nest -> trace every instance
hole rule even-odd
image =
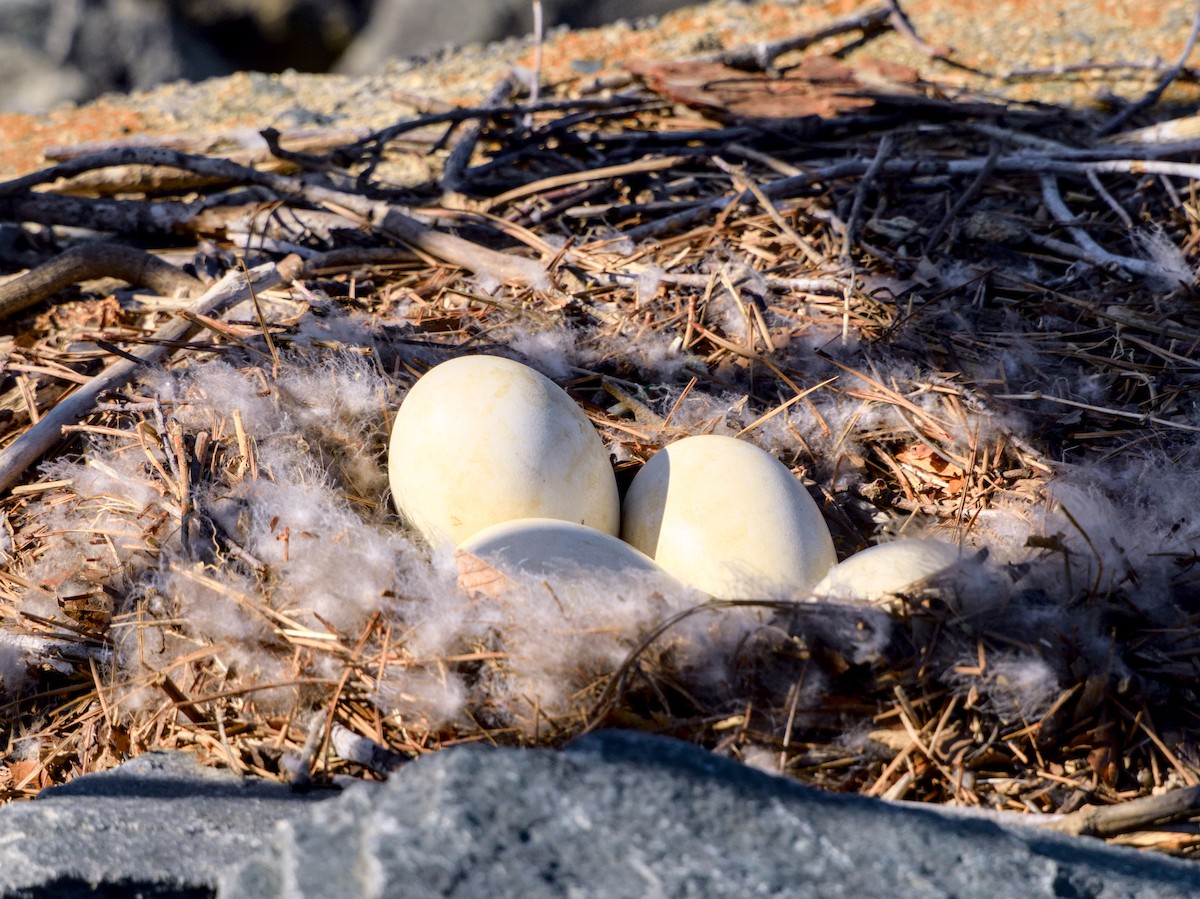
[[[187,749],[209,764],[310,786],[383,775],[406,760],[465,741],[557,746],[590,729],[616,726],[670,734],[830,790],[1020,813],[1038,822],[1185,855],[1200,846],[1192,809],[1200,776],[1195,688],[1198,652],[1196,347],[1197,143],[1124,130],[1105,140],[1099,112],[1006,102],[930,84],[894,67],[870,72],[803,51],[806,39],[674,66],[645,66],[619,83],[559,83],[531,100],[506,79],[483,106],[426,116],[322,152],[288,151],[274,133],[269,168],[135,145],[75,158],[0,186],[0,199],[26,219],[157,239],[183,235],[196,272],[228,273],[192,304],[93,288],[22,315],[4,362],[0,632],[4,746],[0,793],[10,800],[153,749]],[[900,534],[933,533],[965,548],[961,566],[881,607],[747,600],[687,606],[660,593],[615,605],[616,584],[567,600],[533,586],[498,598],[466,594],[393,514],[383,471],[390,414],[427,367],[465,352],[502,353],[536,366],[570,391],[604,437],[624,482],[655,450],[688,433],[725,433],[756,442],[788,464],[818,500],[842,556]],[[386,175],[409,135],[440,134],[438,180],[400,185]],[[876,33],[878,15],[842,29]]]

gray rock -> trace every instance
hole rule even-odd
[[[10,805],[0,810],[0,898],[34,897],[117,896],[194,897],[211,896],[219,874],[263,848],[275,822],[302,814],[321,793],[299,796],[283,785],[247,779],[201,767],[182,753],[157,752],[144,755],[108,772],[83,777],[63,786],[46,790],[33,802]]]
[[[6,89],[0,97],[0,111],[38,112],[63,103],[87,101],[107,92],[143,90],[173,79],[199,80],[240,70],[279,71],[289,67],[305,71],[324,71],[343,53],[366,18],[366,0],[73,0],[0,0],[0,35],[3,41],[0,68]]]
[[[375,70],[389,58],[425,56],[447,47],[498,41],[504,38],[529,34],[533,29],[532,3],[528,0],[489,0],[485,3],[478,0],[377,0],[365,27],[337,64],[337,71],[349,74],[366,74]],[[545,29],[565,25],[575,28],[599,26],[622,18],[634,19],[657,15],[688,5],[699,5],[702,0],[543,0],[543,20]]]
[[[17,55],[2,67],[7,77],[0,107],[6,111],[36,112],[67,102],[81,102],[106,92],[145,89],[171,79],[199,79],[233,70],[210,44],[190,33],[164,3],[153,0],[97,0],[85,3],[74,0],[0,0],[0,33]]]
[[[313,809],[308,817],[281,822],[268,851],[222,881],[220,897],[397,897],[401,896],[576,897],[904,896],[909,897],[1181,897],[1200,895],[1200,867],[1038,831],[890,805],[860,797],[827,795],[718,758],[676,741],[612,732],[583,739],[569,752],[496,750],[477,746],[452,749],[409,765],[384,786],[363,785]]]
[[[241,70],[276,72],[289,68],[307,72],[327,71],[336,63],[342,73],[372,73],[390,57],[427,56],[446,47],[490,42],[532,31],[532,0],[283,0],[0,0],[0,58],[6,89],[0,97],[0,111],[38,112],[67,102],[83,102],[109,92],[144,90],[170,80],[196,81]],[[543,0],[545,26],[591,27],[623,18],[636,18],[659,14],[699,0]]]

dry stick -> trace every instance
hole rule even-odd
[[[714,61],[736,68],[756,68],[764,71],[770,68],[775,59],[787,52],[802,50],[817,42],[852,31],[861,31],[865,36],[880,32],[888,28],[892,10],[889,5],[868,8],[832,22],[821,28],[809,33],[774,42],[762,42],[700,57],[701,60]]]
[[[652,158],[553,176],[519,186],[479,204],[478,208],[483,211],[489,211],[512,201],[566,186],[613,179],[630,175],[669,169],[690,158],[685,156],[667,156],[669,157]]]
[[[86,171],[111,166],[133,164],[168,166],[265,187],[280,195],[300,199],[343,213],[348,211],[373,228],[442,261],[494,277],[501,281],[516,280],[539,284],[546,276],[543,267],[533,260],[507,255],[456,236],[440,232],[420,222],[398,207],[358,195],[309,184],[298,178],[263,171],[224,160],[156,148],[123,148],[68,161],[0,184],[0,198],[27,191],[36,186]],[[96,227],[87,217],[72,219],[73,224],[84,223]]]
[[[654,272],[646,267],[634,265],[624,271],[586,272],[580,276],[589,282],[601,285],[630,286],[642,278],[651,277],[668,284],[703,289],[710,285],[711,275],[662,272]],[[841,296],[849,283],[847,278],[829,277],[803,278],[782,278],[763,275],[762,282],[771,290],[801,294],[825,294]]]
[[[1102,125],[1097,132],[1097,137],[1103,137],[1116,131],[1137,113],[1151,106],[1157,102],[1170,84],[1182,73],[1200,35],[1200,0],[1197,0],[1190,32],[1178,61],[1170,70],[1165,73],[1156,86],[1137,102],[1128,105]]]
[[[852,206],[843,237],[841,256],[844,265],[852,265],[851,252],[853,242],[861,221],[867,193],[869,192],[874,181],[894,146],[894,136],[889,132],[881,137],[875,156],[863,175],[857,187]]]
[[[931,232],[924,245],[922,251],[924,256],[929,256],[939,243],[944,232],[963,210],[976,196],[990,177],[993,171],[995,162],[999,155],[999,143],[993,142],[991,146],[983,168],[981,168],[967,189],[958,196],[942,219]]]
[[[342,155],[354,157],[389,141],[407,132],[430,126],[455,123],[477,118],[487,119],[500,115],[518,115],[536,112],[581,109],[601,109],[630,104],[631,98],[627,96],[616,95],[608,98],[596,98],[558,99],[510,106],[458,108],[441,113],[432,114],[401,122],[375,132],[354,143],[342,147],[339,151]]]
[[[472,119],[461,129],[459,136],[447,158],[443,169],[442,188],[445,193],[461,193],[465,184],[465,174],[487,117],[480,116]],[[498,107],[510,98],[515,85],[515,80],[509,72],[496,85],[484,100],[481,108],[486,110]]]
[[[1121,221],[1124,227],[1130,230],[1134,228],[1133,219],[1104,186],[1095,170],[1086,173],[1089,182],[1098,195]]]
[[[92,410],[99,396],[120,386],[132,378],[141,366],[155,364],[165,358],[173,344],[186,338],[195,325],[185,320],[173,320],[158,331],[153,338],[159,343],[135,351],[136,362],[124,359],[113,364],[57,405],[36,424],[19,437],[0,454],[0,492],[7,491],[29,467],[61,441],[64,426],[75,424]],[[202,295],[187,311],[205,316],[250,297],[250,287],[240,272],[234,272],[225,276]],[[251,270],[254,288],[263,290],[290,279],[292,266],[288,259],[279,265],[267,264]]]
[[[540,84],[543,64],[544,36],[544,20],[542,0],[532,0],[532,7],[535,42],[535,53],[534,66],[530,88],[530,101],[535,104],[538,100],[540,93]],[[532,115],[527,115],[525,119],[525,127],[529,128],[532,124]]]
[[[0,320],[4,320],[72,284],[100,277],[113,277],[138,287],[147,287],[164,296],[197,295],[204,289],[204,283],[172,265],[145,251],[115,243],[101,242],[74,246],[44,264],[0,285]]]
[[[1078,221],[1066,205],[1058,189],[1057,180],[1053,174],[1042,174],[1040,179],[1043,201],[1056,222],[1063,225],[1079,247],[1106,268],[1118,267],[1144,277],[1161,277],[1161,267],[1145,260],[1112,254],[1097,244],[1085,230],[1074,223]]]
[[[1047,173],[1086,176],[1089,172],[1131,174],[1162,174],[1200,180],[1200,165],[1147,159],[1106,159],[1077,161],[1029,152],[1000,157],[991,164],[996,172],[1039,175]],[[723,195],[687,208],[682,211],[628,230],[624,236],[635,241],[651,238],[675,228],[690,225],[733,204],[747,202],[752,196],[747,190],[733,195]],[[829,165],[762,185],[763,192],[772,199],[785,198],[814,184],[863,175],[874,163],[861,160],[850,160]],[[891,177],[923,178],[977,173],[989,165],[989,159],[915,160],[901,158],[887,161],[880,166],[878,174]]]
[[[741,166],[735,167],[726,162],[718,156],[714,156],[712,160],[713,164],[729,175],[738,189],[744,191],[749,191],[779,229],[813,265],[823,265],[826,261],[823,256],[815,251],[787,221],[750,175]]]
[[[906,38],[925,54],[936,59],[947,57],[952,51],[951,47],[930,45],[918,34],[907,15],[901,7],[898,0],[888,0],[889,14],[888,20],[893,29]]]
[[[247,163],[263,156],[265,148],[260,140],[261,136],[240,129],[229,131],[198,132],[156,136],[140,134],[120,139],[75,142],[68,144],[48,146],[43,152],[45,159],[55,162],[125,146],[157,146],[189,152],[202,152],[216,144],[224,146],[233,145],[231,157]],[[278,137],[294,148],[305,150],[329,150],[366,137],[372,132],[365,127],[318,126],[283,130]]]
[[[1040,391],[1018,394],[994,394],[993,399],[1008,401],[1026,401],[1047,402],[1076,408],[1095,413],[1137,422],[1143,424],[1155,424],[1174,429],[1191,433],[1200,433],[1200,427],[1166,419],[1146,413],[1141,413],[1090,404],[1046,394]]]
[[[1145,829],[1149,826],[1163,825],[1200,814],[1200,785],[1168,791],[1161,795],[1131,800],[1112,806],[1095,807],[1090,805],[1039,826],[1043,829],[1074,835],[1108,837]]]
[[[187,202],[172,200],[143,201],[67,196],[50,193],[14,192],[0,197],[0,220],[15,222],[31,222],[50,225],[77,225],[84,223],[92,230],[100,231],[159,235],[175,233],[186,223],[205,210],[204,201]]]

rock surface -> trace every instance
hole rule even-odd
[[[424,55],[447,47],[490,42],[531,33],[534,28],[531,0],[491,0],[487,4],[474,0],[378,0],[365,27],[337,64],[336,70],[352,74],[366,74],[379,68],[390,58]],[[574,28],[598,26],[621,19],[631,20],[661,14],[698,1],[690,0],[543,0],[543,26],[547,30],[564,25]]]
[[[44,793],[37,801],[0,809],[0,898],[55,896],[292,897],[487,896],[491,899],[557,897],[725,897],[761,895],[951,897],[1182,897],[1200,894],[1200,866],[1087,841],[853,796],[833,796],[727,761],[676,740],[612,731],[584,738],[564,752],[506,750],[475,746],[445,750],[404,767],[386,784],[357,784],[336,798],[301,797],[284,787],[199,768],[182,754],[152,753],[105,774],[90,775]]]
[[[495,41],[532,32],[531,0],[281,0],[19,0],[0,0],[0,69],[7,89],[0,98],[0,112],[38,112],[65,102],[82,102],[112,91],[145,90],[176,79],[195,81],[242,71],[279,72],[289,69],[305,72],[327,72],[336,62],[341,71],[364,75],[382,66],[388,59],[433,54],[450,46]],[[545,28],[597,26],[619,19],[656,15],[684,5],[689,0],[543,0]]]
[[[46,790],[34,802],[9,805],[0,810],[0,897],[150,896],[195,897],[211,895],[219,873],[265,846],[273,824],[284,817],[301,815],[314,799],[335,794],[326,792],[301,795],[280,784],[240,779],[234,775],[201,767],[183,753],[152,752],[110,771],[83,777],[68,784]]]
[[[730,762],[674,740],[614,732],[583,738],[569,752],[494,750],[477,746],[450,750],[412,764],[381,788],[359,788],[279,826],[270,851],[225,880],[220,895],[230,897],[446,896],[537,899],[541,897],[729,897],[797,895],[830,897],[899,896],[1073,897],[1194,896],[1200,889],[1200,867],[1027,829],[1003,828],[991,822],[893,806],[863,797],[830,795]]]

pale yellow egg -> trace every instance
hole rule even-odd
[[[468,557],[484,562],[499,575],[520,580],[530,577],[542,579],[553,586],[571,582],[612,582],[615,578],[660,587],[671,584],[669,575],[648,556],[614,536],[579,524],[555,519],[534,518],[510,521],[490,526],[462,542],[458,551],[460,579],[469,589],[478,586],[480,578],[491,574],[474,565]]]
[[[789,598],[809,591],[836,561],[831,535],[814,500],[784,464],[754,445],[731,437],[706,435],[684,438],[657,452],[636,475],[625,498],[621,536],[685,584],[719,598]]]
[[[960,551],[955,545],[932,539],[899,539],[894,541],[873,546],[852,555],[831,569],[813,590],[815,596],[850,601],[884,603],[956,564],[960,559]]]
[[[596,430],[574,401],[559,386],[529,367],[503,358],[482,355],[460,357],[435,366],[413,386],[401,404],[392,429],[389,452],[389,478],[396,507],[409,523],[437,548],[452,547],[486,527],[509,520],[536,517],[573,521],[615,535],[619,526],[618,492],[609,456]]]

